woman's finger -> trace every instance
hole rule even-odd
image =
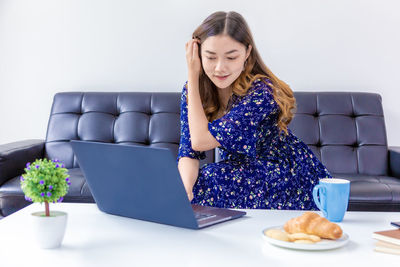
[[[197,55],[198,51],[198,47],[196,42],[193,42],[192,58],[195,59]]]
[[[191,39],[188,43],[187,41],[185,48],[188,53],[192,54],[192,51],[191,51],[193,48],[192,49],[193,43]]]
[[[192,55],[191,47],[191,43],[189,41],[186,45],[185,49],[186,51],[186,55],[187,57]]]

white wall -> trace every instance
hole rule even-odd
[[[359,91],[376,92],[382,95],[387,128],[389,145],[400,145],[400,110],[398,106],[400,75],[400,30],[400,0],[331,0],[327,1],[309,0],[275,0],[245,1],[221,0],[184,1],[72,0],[0,0],[0,144],[24,139],[37,138],[44,139],[53,95],[60,91],[180,91],[186,76],[184,45],[197,25],[208,15],[215,11],[238,11],[246,18],[252,30],[258,48],[265,61],[275,74],[289,84],[294,91]]]

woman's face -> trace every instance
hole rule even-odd
[[[201,51],[202,65],[205,73],[216,86],[221,89],[228,88],[240,75],[244,68],[244,63],[250,54],[251,48],[250,44],[248,49],[241,43],[231,38],[229,35],[219,35],[208,37],[201,45]]]

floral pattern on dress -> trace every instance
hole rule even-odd
[[[279,114],[279,107],[273,97],[272,90],[263,80],[259,79],[253,82],[246,95],[242,97],[233,95],[229,106],[229,110],[224,116],[209,123],[207,128],[220,144],[219,149],[222,161],[215,163],[209,163],[202,166],[199,171],[199,175],[193,189],[194,198],[191,203],[203,205],[227,208],[282,209],[311,210],[317,209],[313,200],[312,191],[320,178],[332,178],[326,168],[306,145],[288,129],[288,135],[283,134],[278,127],[277,121]],[[187,90],[185,85],[181,97],[181,135],[178,158],[185,157],[200,159],[205,157],[204,152],[194,151],[191,147],[187,115]]]
[[[191,140],[189,130],[188,118],[187,99],[187,91],[186,86],[186,82],[185,85],[181,95],[180,114],[181,134],[177,160],[178,162],[181,157],[188,157],[194,159],[205,159],[206,155],[205,156],[205,152],[201,152],[193,150],[191,146]]]

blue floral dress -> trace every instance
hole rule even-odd
[[[198,178],[193,189],[194,197],[191,204],[197,204],[217,207],[232,208],[289,209],[303,210],[316,209],[312,195],[313,187],[317,184],[319,179],[331,177],[328,171],[308,147],[288,129],[288,135],[280,133],[277,123],[280,108],[273,98],[272,89],[260,79],[253,82],[246,95],[242,97],[233,95],[230,101],[228,111],[224,116],[209,123],[207,128],[220,144],[221,162],[205,164],[200,168]],[[182,157],[201,159],[205,158],[205,153],[192,150],[191,145],[187,113],[187,90],[185,85],[181,97],[181,137],[177,161]]]

